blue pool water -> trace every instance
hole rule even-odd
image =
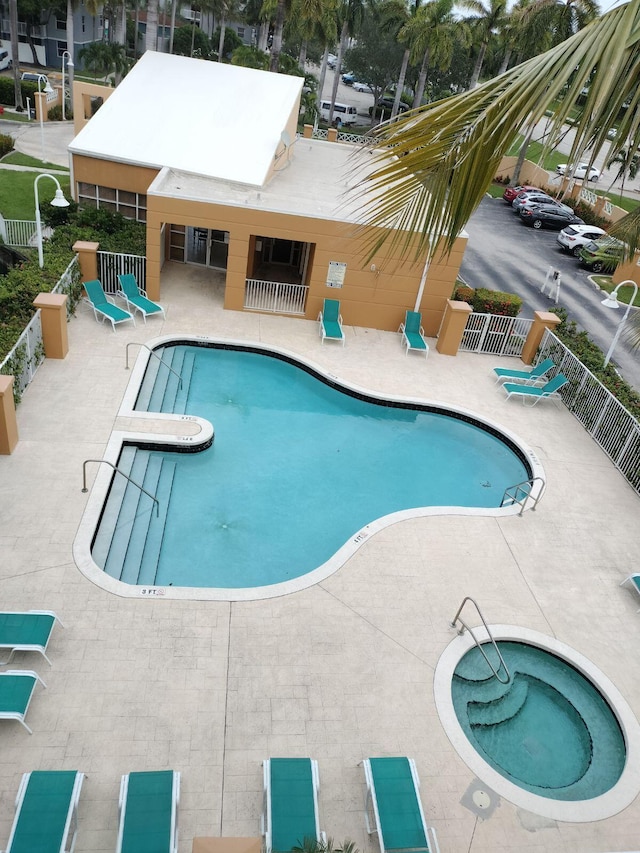
[[[116,476],[92,551],[96,564],[127,583],[232,588],[270,585],[304,575],[324,563],[364,526],[378,518],[397,511],[429,506],[499,507],[505,488],[528,479],[531,473],[519,453],[497,435],[462,418],[409,406],[385,405],[345,393],[300,366],[262,352],[180,345],[157,351],[185,377],[179,389],[174,375],[161,365],[143,382],[136,408],[157,411],[177,411],[202,417],[212,422],[216,439],[208,449],[194,454],[125,447],[119,465],[160,498],[160,518],[156,518],[145,495],[131,495],[124,515],[118,509],[124,480]],[[112,544],[116,533],[131,529],[134,543]],[[149,530],[144,535],[134,530],[138,517],[144,516]]]
[[[593,798],[611,789],[621,776],[626,758],[625,741],[618,722],[609,705],[593,684],[567,662],[540,648],[522,643],[502,641],[498,645],[512,677],[509,686],[501,685],[492,674],[476,646],[458,662],[452,684],[452,698],[458,720],[469,740],[488,764],[513,783],[537,795],[558,800],[573,801]],[[497,669],[497,655],[488,643],[482,646]]]

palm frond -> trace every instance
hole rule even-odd
[[[624,115],[609,154],[613,158],[626,144],[635,151],[640,143],[640,0],[615,8],[559,45],[472,90],[407,113],[397,121],[379,126],[373,151],[360,155],[373,158],[373,170],[356,188],[367,226],[395,229],[385,238],[378,233],[368,248],[373,252],[382,238],[402,242],[406,252],[412,244],[417,256],[433,257],[440,237],[449,252],[491,183],[502,157],[522,129],[542,119],[550,104],[558,103],[552,122],[549,147],[557,136],[587,82],[589,91],[569,157],[572,162],[581,159],[592,163],[607,140],[607,132],[623,109]],[[416,249],[416,231],[421,236]]]

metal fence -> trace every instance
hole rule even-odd
[[[81,274],[79,265],[78,256],[75,254],[72,260],[54,288],[50,292],[64,294],[68,297],[66,305],[67,311],[67,317],[69,318],[74,314],[76,305],[80,294],[74,292],[74,286],[80,282]]]
[[[123,274],[133,274],[140,288],[146,289],[146,257],[142,256],[98,251],[98,276],[106,293],[113,295],[118,291],[119,285],[117,276]]]
[[[472,312],[469,316],[463,335],[460,350],[479,353],[519,357],[532,324],[534,320],[505,316]]]
[[[0,374],[14,375],[14,398],[18,403],[24,391],[33,379],[38,368],[45,358],[42,340],[42,332],[41,313],[39,309],[20,336],[16,344],[0,364]]]
[[[6,219],[0,215],[0,236],[5,244],[16,247],[32,247],[36,245],[36,224],[35,220],[20,220]]]
[[[244,302],[244,308],[268,312],[283,313],[299,315],[304,313],[308,289],[307,285],[284,283],[251,279],[246,279]]]
[[[550,357],[569,381],[559,392],[563,402],[622,473],[636,492],[640,494],[640,423],[552,332],[547,330],[542,340],[539,352],[540,359]]]

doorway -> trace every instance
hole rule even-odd
[[[226,270],[228,254],[229,232],[225,231],[188,226],[186,230],[185,262],[222,270]]]

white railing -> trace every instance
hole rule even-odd
[[[542,340],[539,352],[539,359],[552,358],[558,369],[569,381],[559,392],[563,402],[570,412],[578,419],[585,429],[600,446],[626,478],[634,490],[640,494],[640,423],[553,333],[547,330]]]
[[[582,188],[578,197],[582,200],[586,202],[591,206],[593,206],[597,203],[598,197],[596,193],[586,188]]]
[[[341,142],[346,142],[354,144],[366,145],[370,145],[374,143],[373,137],[362,134],[354,134],[352,133],[339,131],[337,135],[337,140]]]
[[[473,312],[469,316],[463,335],[460,350],[471,352],[519,357],[533,320],[506,316],[479,313]]]
[[[304,314],[308,287],[304,285],[284,283],[251,279],[246,279],[244,302],[244,308],[268,312],[291,314]]]
[[[44,360],[44,350],[42,340],[42,332],[41,313],[38,309],[35,314],[20,336],[16,344],[0,364],[0,374],[14,375],[14,398],[19,401],[24,391],[33,379],[37,369]]]
[[[7,245],[19,247],[32,247],[36,245],[36,224],[35,220],[20,220],[6,219],[0,215],[0,236]]]
[[[78,294],[72,294],[74,285],[80,281],[81,274],[77,255],[75,255],[51,292],[64,294],[68,296],[66,305],[68,318],[72,316],[75,310]]]
[[[133,274],[140,288],[145,289],[146,275],[146,257],[142,256],[98,251],[98,276],[106,293],[113,294],[117,293],[119,285],[117,276],[121,274]]]

